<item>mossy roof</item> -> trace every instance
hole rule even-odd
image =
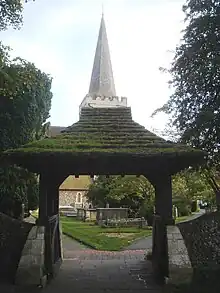
[[[120,108],[82,108],[79,121],[68,127],[57,136],[44,139],[27,144],[20,148],[6,151],[4,155],[14,162],[36,172],[40,172],[45,168],[56,166],[60,169],[64,169],[72,174],[133,174],[156,171],[166,168],[168,172],[173,174],[191,165],[198,164],[202,162],[204,155],[201,151],[187,146],[167,141],[151,132],[146,129],[132,119],[131,109],[127,107]]]

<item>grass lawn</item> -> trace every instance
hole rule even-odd
[[[133,227],[129,228],[103,228],[96,225],[92,222],[84,222],[74,219],[76,218],[64,217],[60,217],[62,225],[62,233],[86,245],[98,250],[118,251],[127,246],[133,241],[140,238],[152,235],[152,228],[146,229],[141,229]],[[38,210],[31,213],[36,219],[38,216]]]
[[[176,218],[175,223],[178,223],[186,220],[191,216],[184,216]]]
[[[118,251],[132,243],[136,239],[152,235],[152,229],[126,228],[103,228],[98,226],[91,222],[84,222],[77,220],[74,218],[65,217],[61,217],[62,229],[64,234],[71,237],[76,240],[86,245],[98,250]],[[176,219],[176,223],[186,220],[189,217],[181,217]],[[38,216],[38,210],[32,212],[32,215],[37,218]]]
[[[63,233],[83,243],[84,244],[96,249],[99,250],[118,251],[127,246],[136,239],[152,235],[152,229],[126,228],[103,228],[98,226],[93,223],[77,221],[77,220],[70,218],[61,217]]]

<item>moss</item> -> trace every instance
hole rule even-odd
[[[56,154],[61,153],[71,153],[74,155],[78,156],[81,152],[90,154],[93,153],[112,153],[131,154],[133,153],[138,156],[139,155],[154,155],[156,154],[161,156],[162,155],[169,155],[176,156],[184,154],[189,154],[189,152],[184,149],[167,148],[159,149],[161,148],[156,149],[156,148],[152,150],[151,148],[141,149],[143,148],[122,148],[124,147],[118,148],[99,148],[94,146],[93,148],[78,148],[75,146],[70,145],[65,147],[59,146],[59,148],[55,147],[54,148],[50,145],[42,147],[34,147],[32,146],[28,147],[20,148],[13,150],[6,151],[5,154],[22,153],[52,153]],[[191,150],[190,154],[191,153],[196,154],[194,153],[200,154],[200,151],[196,150]]]
[[[123,156],[131,156],[136,158],[141,157],[154,157],[161,158],[161,156],[174,157],[178,160],[182,158],[191,162],[194,155],[197,161],[203,157],[203,153],[197,150],[191,148],[184,145],[168,142],[147,130],[142,126],[132,120],[131,112],[131,108],[106,108],[90,109],[84,108],[81,113],[80,120],[76,123],[62,131],[62,134],[53,137],[30,143],[18,149],[5,152],[5,156],[13,158],[18,158],[31,161],[31,156],[51,156],[56,156],[67,155],[71,158],[81,158],[85,156],[89,157],[96,156],[102,157],[108,155],[108,157]]]

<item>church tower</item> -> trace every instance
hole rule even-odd
[[[112,67],[108,42],[104,17],[103,13],[102,16],[101,21],[98,38],[94,60],[91,78],[89,89],[88,93],[83,100],[79,108],[80,112],[82,107],[99,107],[103,108],[116,107],[127,107],[127,98],[121,97],[116,96],[116,92],[115,87]]]

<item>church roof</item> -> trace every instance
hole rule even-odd
[[[94,61],[91,78],[89,90],[89,95],[115,96],[116,96],[115,86],[114,82],[112,66],[111,62],[110,53],[107,36],[105,23],[103,14],[102,16],[99,33],[97,44]]]
[[[92,178],[91,180],[90,176],[79,176],[79,178],[75,178],[75,176],[71,175],[67,177],[60,186],[59,189],[62,190],[76,190],[78,191],[83,190],[85,191],[89,189],[89,187],[92,183]]]
[[[6,151],[4,155],[14,162],[27,168],[35,172],[41,172],[50,168],[56,168],[63,169],[70,174],[88,175],[111,174],[145,174],[165,170],[171,174],[173,174],[189,166],[199,164],[203,161],[204,153],[191,147],[167,141],[155,135],[133,120],[130,108],[83,108],[81,113],[80,120],[64,130],[63,133],[54,137],[44,139],[27,144],[20,148]]]

